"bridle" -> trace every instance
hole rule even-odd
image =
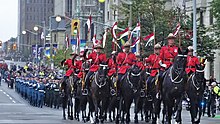
[[[107,81],[104,81],[103,85],[102,82],[100,85],[98,82],[98,78],[97,80],[98,76],[98,70],[95,74],[95,76],[94,80],[96,85],[100,88],[104,87],[105,86]],[[107,69],[108,65],[101,64],[98,66],[103,67],[103,70]]]
[[[178,84],[182,82],[184,78],[182,77],[181,76],[181,71],[177,71],[180,70],[184,70],[184,68],[178,68],[178,67],[177,65],[177,69],[174,70],[173,66],[175,65],[171,66],[170,71],[170,75],[169,73],[171,81],[175,84]],[[183,55],[179,54],[176,56],[181,57],[182,57],[186,58],[187,56],[188,55]],[[172,72],[172,71],[178,76],[174,77],[173,78]]]
[[[137,91],[136,87],[135,89],[133,84],[130,80],[130,75],[134,77],[136,77],[140,76],[141,72],[141,70],[139,73],[135,74],[132,72],[128,73],[126,77],[127,79],[127,81],[130,87],[133,91],[135,94]]]

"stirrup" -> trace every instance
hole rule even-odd
[[[145,93],[144,89],[141,89],[140,93],[140,97],[145,97]]]
[[[88,95],[88,89],[83,89],[82,94],[83,95]]]
[[[111,95],[114,96],[116,95],[116,93],[115,89],[111,89],[110,92]]]

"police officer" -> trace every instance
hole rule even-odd
[[[193,56],[193,48],[194,47],[190,46],[188,48],[188,54],[187,58],[186,71],[187,75],[189,76],[196,71],[196,65],[200,64],[199,59],[195,56]]]
[[[160,59],[161,59],[163,64],[166,64],[167,69],[168,68],[173,64],[174,60],[174,59],[178,54],[178,48],[179,47],[175,46],[175,41],[176,37],[171,33],[170,33],[167,38],[168,42],[168,45],[162,47],[160,51]]]
[[[150,86],[152,81],[161,70],[161,66],[167,67],[166,66],[165,64],[163,65],[160,64],[161,60],[160,56],[159,58],[161,47],[161,45],[160,44],[156,44],[154,47],[154,54],[152,54],[146,59],[145,60],[146,63],[149,63],[151,68],[150,69],[150,75],[147,79],[147,86]]]
[[[120,82],[122,77],[133,64],[135,64],[136,60],[136,57],[134,53],[130,52],[130,48],[131,44],[128,42],[127,41],[124,45],[124,52],[120,52],[118,55],[116,61],[117,59],[118,69],[118,74],[117,89],[117,95],[120,95],[120,87],[121,83]]]
[[[101,52],[101,50],[104,48],[99,44],[97,45],[93,48],[97,51],[95,51],[88,55],[88,56],[87,60],[91,60],[89,59],[93,60],[91,61],[92,63],[89,71],[86,76],[85,81],[85,89],[83,90],[83,94],[86,95],[88,94],[88,90],[91,82],[90,81],[91,78],[95,71],[96,72],[98,70],[100,62],[101,63],[106,62],[107,58],[106,60],[106,54]]]
[[[207,105],[208,109],[207,107],[207,113],[208,117],[212,117],[210,116],[215,117],[215,110],[216,112],[215,107],[215,103],[216,95],[213,90],[214,88],[217,84],[216,82],[212,82],[211,85],[211,91],[210,92],[208,101]]]

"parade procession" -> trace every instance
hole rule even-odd
[[[83,123],[106,124],[131,124],[145,123],[156,124],[220,124],[220,46],[220,14],[220,2],[216,0],[176,0],[172,1],[154,0],[35,0],[19,0],[15,6],[19,8],[16,11],[18,16],[17,37],[9,40],[0,40],[0,124],[34,124],[38,123],[43,124],[78,124]],[[11,3],[3,2],[5,6],[12,5],[12,1]]]

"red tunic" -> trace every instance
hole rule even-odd
[[[171,66],[173,63],[174,59],[178,54],[178,47],[176,46],[171,46],[173,47],[169,46],[163,46],[161,49],[160,53],[160,57],[163,63],[167,65],[167,68]]]
[[[151,68],[150,76],[154,76],[153,77],[157,75],[158,71],[160,70],[160,66],[159,61],[161,60],[159,56],[160,55],[152,54],[146,59],[145,58],[145,62],[150,64],[151,66],[150,70]]]
[[[72,59],[67,59],[64,63],[64,65],[67,65],[68,69],[66,72],[65,76],[69,76],[68,77],[72,74],[75,67],[74,66],[73,64],[72,66]]]
[[[102,53],[99,54],[99,56],[96,52],[92,52],[91,55],[90,53],[87,59],[89,59],[87,60],[92,59],[92,64],[90,68],[91,73],[92,72],[96,72],[98,70],[100,62],[101,63],[102,62],[106,62],[107,58],[106,59],[106,54]]]
[[[117,58],[117,62],[119,66],[119,70],[118,73],[121,74],[125,74],[128,68],[130,68],[131,65],[135,64],[136,58],[135,54],[131,53],[132,52],[128,53],[122,52],[118,54]]]
[[[83,64],[82,60],[79,60],[75,62],[75,66],[78,71],[79,69],[79,73],[77,75],[78,78],[82,78],[82,62]]]
[[[108,62],[108,64],[109,68],[110,68],[108,72],[108,76],[112,76],[115,72],[116,74],[116,64],[112,58],[110,58]]]
[[[144,65],[142,61],[137,61],[136,64],[140,69],[141,67],[141,70],[144,70],[145,69]]]
[[[193,56],[187,56],[187,60],[186,71],[187,75],[190,71],[195,72],[196,70],[196,65],[199,64],[200,64],[199,59],[197,57]]]

